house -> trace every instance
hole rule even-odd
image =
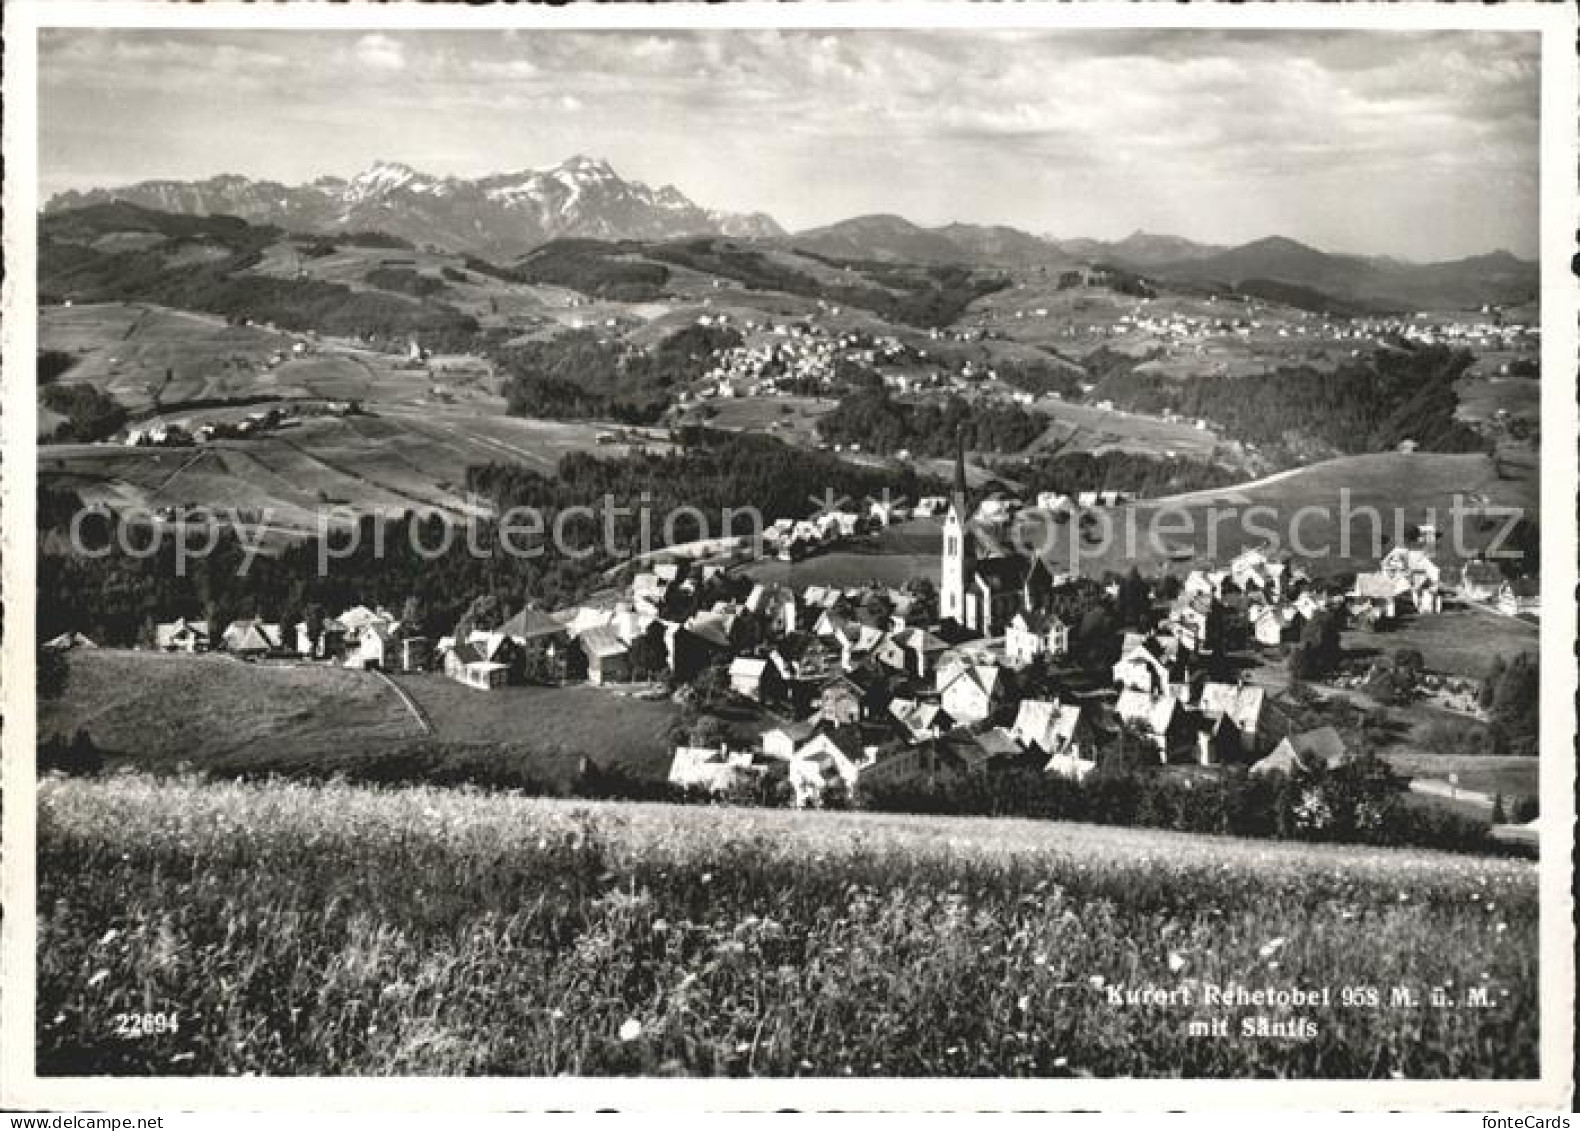
[[[895,698],[890,703],[888,709],[890,715],[903,729],[913,742],[921,742],[938,738],[954,726],[954,722],[939,704],[908,698]]]
[[[509,639],[515,647],[512,661],[520,672],[531,671],[551,682],[556,682],[570,677],[573,650],[579,661],[580,652],[572,648],[569,627],[560,620],[538,610],[523,608],[499,626],[497,633]]]
[[[365,606],[357,605],[334,618],[343,629],[346,641],[354,643],[369,626],[376,625],[389,628],[396,624],[397,618],[382,607],[372,611]]]
[[[731,689],[740,696],[758,702],[769,702],[783,698],[783,682],[778,667],[767,658],[737,657],[730,665],[728,672]]]
[[[504,686],[509,680],[509,668],[504,664],[488,660],[478,647],[468,642],[455,644],[444,652],[444,671],[447,676],[470,687],[482,690],[489,690]]]
[[[1247,615],[1255,640],[1264,647],[1275,647],[1298,640],[1301,629],[1309,617],[1301,611],[1302,605],[1281,606],[1256,604],[1249,608]],[[1304,606],[1316,608],[1315,601],[1308,598]]]
[[[1332,767],[1347,761],[1349,754],[1343,739],[1333,727],[1327,726],[1286,737],[1265,757],[1250,766],[1250,773],[1263,774],[1276,772],[1288,774],[1310,769],[1319,763]]]
[[[1265,688],[1256,685],[1209,682],[1202,686],[1196,708],[1197,712],[1211,723],[1225,717],[1231,720],[1245,740],[1248,749],[1254,746],[1260,728],[1265,697]]]
[[[397,640],[392,656],[394,669],[403,672],[416,672],[426,670],[432,658],[433,651],[431,643],[427,637],[416,635],[407,636],[403,635]]]
[[[1352,611],[1370,618],[1374,624],[1395,619],[1398,615],[1400,598],[1410,591],[1409,582],[1406,578],[1378,571],[1358,574],[1350,595]]]
[[[717,794],[725,792],[759,772],[751,750],[732,750],[726,743],[715,747],[677,746],[674,750],[668,776],[669,784],[686,789],[698,789]]]
[[[526,654],[524,647],[514,638],[502,631],[496,630],[491,632],[473,631],[468,642],[475,647],[486,661],[503,665],[509,674],[508,682],[512,682],[524,674]]]
[[[1428,554],[1416,548],[1397,546],[1381,559],[1377,571],[1389,577],[1403,579],[1410,589],[1418,588],[1424,583],[1438,584],[1441,570]]]
[[[329,617],[322,620],[316,640],[310,632],[306,620],[297,623],[294,627],[297,654],[308,659],[332,659],[340,657],[344,652],[348,635],[346,628],[339,618]]]
[[[1005,656],[1011,666],[1023,667],[1044,656],[1051,658],[1062,656],[1068,653],[1069,627],[1055,614],[1024,610],[1015,614],[1006,627],[1004,641]]]
[[[206,621],[200,620],[189,621],[179,617],[176,621],[155,625],[155,646],[161,650],[190,652],[207,651],[210,645],[208,625]]]
[[[1137,634],[1129,634],[1124,640],[1120,659],[1112,667],[1112,681],[1123,689],[1132,689],[1151,695],[1169,695],[1174,685],[1174,665],[1167,660],[1167,645],[1156,636],[1141,637]]]
[[[950,746],[942,743],[924,742],[890,752],[858,767],[858,784],[864,789],[909,786],[933,787],[958,782],[966,773],[965,764]]]
[[[1494,565],[1482,559],[1477,559],[1466,563],[1461,571],[1458,584],[1458,595],[1465,600],[1482,602],[1495,600],[1504,581],[1503,573]]]
[[[1539,613],[1541,592],[1539,578],[1524,577],[1505,581],[1499,588],[1497,598],[1497,606],[1500,612],[1510,616]]]
[[[1121,691],[1114,709],[1122,722],[1134,730],[1154,747],[1162,762],[1168,762],[1172,754],[1184,745],[1188,737],[1189,724],[1184,706],[1174,695],[1150,695],[1144,691],[1128,687]]]
[[[816,726],[808,721],[785,724],[765,731],[760,738],[761,750],[764,758],[787,762],[794,757],[795,751],[816,733]]]
[[[1036,750],[1048,758],[1045,771],[1080,780],[1096,766],[1092,729],[1079,705],[1037,700],[1023,700],[1009,733],[1020,746],[1028,750]]]
[[[96,649],[97,644],[81,632],[72,631],[60,634],[45,642],[42,646],[45,650],[58,651],[67,651],[79,648]]]
[[[819,719],[835,726],[849,726],[858,723],[863,718],[866,689],[847,675],[841,675],[825,683],[818,696],[817,713]]]
[[[943,710],[960,725],[969,725],[986,720],[997,712],[1006,690],[1002,669],[990,664],[952,664],[940,669],[937,681],[937,688]]]
[[[222,633],[222,647],[231,654],[250,658],[260,658],[283,651],[283,637],[280,626],[274,623],[267,623],[254,618],[232,622]]]
[[[919,500],[914,509],[914,514],[918,517],[932,518],[942,515],[948,508],[949,500],[942,496],[924,496]]]
[[[977,732],[965,734],[950,743],[951,748],[962,761],[967,773],[981,773],[993,768],[1013,763],[1023,755],[1021,747],[1004,727],[997,727]]]
[[[394,667],[398,651],[397,636],[386,626],[379,623],[369,623],[361,631],[346,653],[344,667],[366,670],[370,669],[383,670]]]
[[[841,650],[841,665],[849,671],[862,659],[874,652],[885,641],[885,634],[874,626],[858,622],[846,621],[838,626],[832,635]]]
[[[832,793],[848,796],[858,779],[862,764],[867,759],[852,728],[829,728],[819,730],[797,749],[788,764],[788,777],[793,803],[796,807],[820,806]]]
[[[611,624],[588,629],[580,635],[576,642],[586,659],[588,681],[595,685],[618,682],[628,682],[631,678],[630,647],[628,642],[623,640]]]

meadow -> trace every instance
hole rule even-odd
[[[554,801],[421,787],[381,791],[336,784],[220,783],[115,775],[93,780],[48,777],[39,783],[37,1053],[40,1074],[668,1074],[862,1076],[1526,1077],[1537,1071],[1536,871],[1530,864],[1428,853],[1255,842],[1047,822]],[[1201,987],[1237,983],[1249,988],[1330,987],[1330,1006],[1204,1007]],[[1309,1038],[1211,1039],[1186,1034],[1189,1020],[1216,1016],[1312,1020]],[[1111,1004],[1110,987],[1197,990],[1196,1004],[1171,1008]],[[177,1028],[135,1040],[114,1035],[116,1013],[173,1011]],[[1426,1004],[1431,988],[1486,990],[1485,1005],[1444,1008]],[[1340,1004],[1344,987],[1376,987],[1383,1005]],[[1395,986],[1421,996],[1415,1006],[1385,1004]]]

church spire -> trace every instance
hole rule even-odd
[[[969,499],[965,465],[965,443],[964,432],[962,428],[957,434],[956,454],[954,476],[954,501],[960,512],[962,521],[969,517]]]

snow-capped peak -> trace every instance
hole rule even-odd
[[[393,192],[418,180],[419,174],[409,166],[396,162],[389,162],[380,160],[368,169],[352,178],[344,192],[344,200],[348,203],[356,203]]]

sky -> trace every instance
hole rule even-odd
[[[1436,261],[1503,248],[1533,258],[1538,248],[1539,36],[1493,32],[1134,30],[997,31],[152,31],[47,29],[40,37],[40,192],[232,173],[298,184],[326,174],[350,176],[383,158],[441,175],[472,176],[552,165],[576,153],[606,158],[623,177],[676,187],[704,207],[767,212],[793,231],[871,212],[897,213],[919,223],[1002,223],[1057,237],[1117,238],[1138,229],[1227,244],[1280,234],[1326,249]]]

